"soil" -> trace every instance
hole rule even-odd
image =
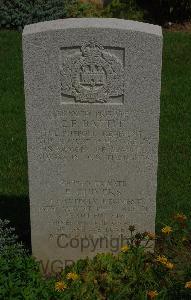
[[[164,29],[168,31],[172,31],[174,32],[178,31],[181,32],[179,31],[186,32],[191,32],[191,22],[186,22],[181,24],[173,23],[169,23],[165,25],[167,26],[164,26]]]

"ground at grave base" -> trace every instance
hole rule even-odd
[[[35,300],[39,299],[44,300],[54,300],[58,299],[69,300],[81,300],[85,299],[94,300],[146,300],[150,299],[165,300],[191,300],[191,294],[191,216],[178,213],[169,221],[169,225],[163,227],[155,234],[151,232],[137,233],[134,226],[129,226],[130,238],[121,248],[119,253],[102,253],[98,254],[92,259],[87,258],[76,261],[74,264],[66,267],[58,273],[54,272],[45,274],[40,272],[38,263],[29,255],[25,251],[22,246],[18,244],[17,239],[14,235],[14,231],[10,230],[9,223],[0,221],[0,299],[7,300]],[[153,242],[156,242],[155,252],[149,250]]]

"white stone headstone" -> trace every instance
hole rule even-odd
[[[32,248],[34,256],[41,261],[45,271],[58,271],[73,260],[94,255],[98,252],[114,252],[120,249],[128,232],[129,225],[135,225],[138,231],[155,231],[155,225],[159,128],[160,93],[162,54],[162,32],[159,26],[130,21],[114,19],[93,19],[70,19],[39,23],[26,26],[23,33],[23,50],[26,108],[28,152],[29,185],[30,195]]]

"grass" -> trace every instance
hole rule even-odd
[[[16,230],[20,237],[26,244],[26,246],[30,248],[30,224],[29,209],[28,188],[27,165],[25,117],[24,108],[23,74],[22,65],[21,34],[14,31],[0,31],[0,218],[6,218],[10,220],[12,225],[16,227]]]
[[[158,175],[157,208],[157,224],[161,222],[168,223],[169,218],[173,212],[182,211],[186,213],[191,211],[191,33],[184,33],[169,32],[164,34],[163,68],[162,77],[161,109],[160,128],[159,162]],[[0,208],[0,217],[5,216],[11,218],[14,212],[15,220],[23,227],[21,216],[25,216],[28,211],[26,203],[28,196],[27,162],[26,149],[25,119],[24,106],[23,77],[22,65],[21,34],[14,31],[0,31],[0,79],[0,149],[0,195],[1,199]]]
[[[186,213],[191,212],[191,33],[169,32],[164,34],[163,66],[162,79],[161,105],[160,126],[159,164],[158,171],[157,211],[157,222],[168,222],[169,217],[173,212],[182,211]]]
[[[0,31],[0,77],[1,78],[0,85],[0,96],[1,94],[0,103],[0,195],[14,196],[27,195],[28,191],[27,176],[27,166],[26,145],[25,122],[24,103],[23,80],[22,60],[21,39],[21,34],[13,31]]]

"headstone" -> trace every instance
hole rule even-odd
[[[70,19],[45,22],[26,26],[23,33],[23,47],[27,128],[29,181],[32,246],[34,256],[41,262],[44,271],[58,271],[72,261],[89,256],[93,256],[98,252],[117,252],[125,242],[129,225],[135,225],[138,231],[155,231],[155,222],[159,128],[160,90],[161,74],[162,36],[161,27],[143,23],[114,19],[93,19]]]

